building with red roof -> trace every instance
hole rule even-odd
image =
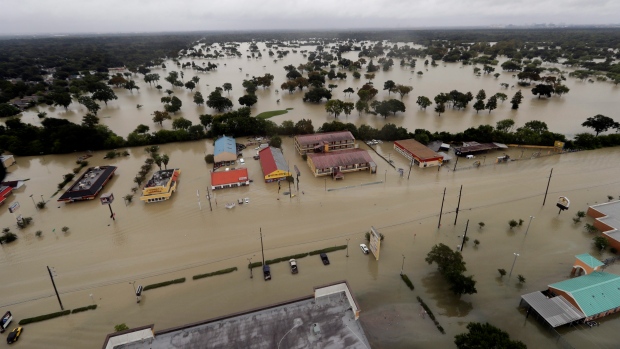
[[[7,196],[11,195],[13,188],[9,186],[0,186],[0,205],[2,205],[6,200]]]
[[[282,180],[288,176],[292,175],[288,168],[288,165],[283,155],[282,151],[278,148],[270,147],[260,150],[259,153],[261,167],[263,171],[264,177],[265,182],[270,182]]]
[[[309,134],[295,136],[294,141],[295,147],[299,154],[301,155],[309,153],[322,152],[328,152],[349,149],[355,148],[355,139],[350,131],[338,131],[336,132],[332,132]]]
[[[228,188],[250,185],[248,174],[248,170],[245,168],[240,168],[226,171],[214,172],[211,173],[211,186],[212,190]]]
[[[394,148],[395,150],[420,167],[440,166],[443,162],[443,156],[414,139],[408,139],[404,140],[400,140],[394,141]]]
[[[347,172],[368,170],[372,173],[376,173],[377,165],[366,150],[358,149],[349,149],[335,152],[323,153],[307,153],[307,162],[315,177],[319,176],[330,175],[336,178],[343,178],[343,173]]]

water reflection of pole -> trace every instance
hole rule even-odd
[[[61,310],[64,310],[64,308],[58,293],[53,276],[52,272],[49,266],[47,266],[47,269],[50,276],[51,281],[53,285],[54,290],[56,294]]]
[[[459,210],[460,206],[461,197],[462,189],[462,185],[461,185],[459,193],[459,197],[458,204],[456,209],[456,213],[454,225],[456,225],[458,217]]]
[[[551,177],[552,177],[553,167],[550,172],[549,178],[545,194],[543,202],[543,207],[545,204],[547,195],[550,183]]]
[[[516,253],[514,253],[515,257],[509,274],[509,279],[510,279],[512,272],[516,262],[518,256],[520,256],[520,254]]]
[[[441,224],[442,213],[445,199],[446,188],[444,188],[443,197],[440,212],[438,225],[438,229],[440,228]]]

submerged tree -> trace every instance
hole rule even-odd
[[[427,97],[423,96],[419,96],[417,99],[416,104],[417,104],[421,107],[419,108],[426,110],[426,108],[432,104],[431,100]]]
[[[516,349],[527,349],[527,347],[524,343],[515,340],[511,340],[509,334],[487,323],[484,324],[472,322],[467,325],[468,332],[461,334],[455,336],[455,343],[458,349],[489,348]]]
[[[592,128],[596,133],[597,137],[601,132],[605,132],[611,128],[620,129],[620,123],[616,122],[612,118],[599,114],[593,117],[588,117],[585,122],[582,123],[582,126]]]
[[[512,108],[513,109],[518,109],[523,99],[523,96],[521,90],[520,90],[518,91],[517,91],[511,100]]]

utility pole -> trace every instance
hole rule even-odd
[[[348,247],[350,238],[345,239],[347,240],[347,250],[346,257],[349,257],[348,251]]]
[[[440,212],[438,225],[438,229],[440,228],[441,224],[442,213],[445,199],[446,188],[444,188],[443,197]]]
[[[459,198],[457,207],[456,212],[455,220],[454,225],[456,225],[458,217],[459,210],[460,206],[461,197],[462,189],[462,185],[461,185],[459,193]]]
[[[199,210],[201,210],[201,205],[199,191],[198,188],[196,194],[197,194],[197,198],[198,202]]]
[[[47,269],[50,276],[51,281],[53,285],[54,290],[56,294],[61,310],[64,310],[64,308],[58,293],[54,280],[53,275],[49,266],[47,266]]]
[[[460,252],[462,252],[464,244],[466,241],[466,236],[468,228],[469,220],[468,218],[466,225],[465,231],[463,237],[460,249]]]
[[[457,166],[459,157],[457,155],[456,158],[455,164],[453,170],[454,171],[455,171]]]
[[[550,172],[549,178],[545,194],[543,202],[543,207],[545,204],[546,200],[549,187],[552,175],[553,169],[553,167]]]
[[[402,276],[403,274],[404,264],[405,258],[404,254],[402,255],[403,259],[402,262],[400,275]]]

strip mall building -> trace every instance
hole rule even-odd
[[[443,156],[415,140],[413,139],[409,139],[405,140],[399,140],[394,142],[394,149],[418,166],[422,168],[434,166],[440,166],[443,162]]]

